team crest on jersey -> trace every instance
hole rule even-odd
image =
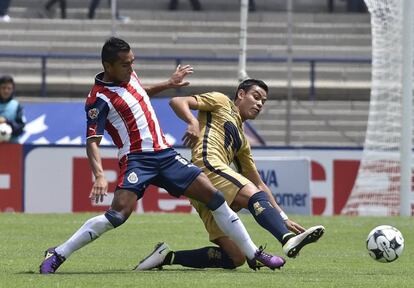
[[[127,178],[128,182],[131,182],[129,183],[134,184],[138,182],[138,177],[136,173],[135,172],[131,172],[128,176]]]
[[[99,114],[99,110],[97,108],[93,108],[89,110],[88,113],[88,117],[91,119],[95,119],[97,118]]]

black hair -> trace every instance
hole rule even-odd
[[[13,89],[15,86],[15,85],[14,81],[12,77],[8,75],[3,75],[5,76],[0,77],[0,85],[4,84],[9,83],[13,85]]]
[[[264,81],[256,79],[246,79],[240,83],[236,91],[236,96],[235,94],[234,100],[236,100],[238,96],[238,91],[241,89],[247,92],[254,86],[258,86],[264,90],[268,93],[268,87]]]
[[[113,63],[117,60],[119,56],[118,53],[121,52],[129,52],[131,49],[129,44],[125,41],[119,38],[113,37],[112,37],[107,40],[106,41],[102,49],[101,56],[102,63],[107,62],[112,64]]]

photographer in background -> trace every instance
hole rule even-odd
[[[2,76],[0,79],[0,125],[5,126],[4,123],[5,123],[11,127],[12,131],[10,140],[8,142],[14,143],[18,143],[18,137],[22,134],[25,123],[25,118],[23,114],[23,109],[19,102],[13,97],[15,86],[14,79],[10,76]]]

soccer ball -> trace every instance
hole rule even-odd
[[[0,143],[3,142],[8,142],[10,140],[12,133],[12,128],[9,124],[5,123],[1,123],[0,126]]]
[[[369,254],[374,260],[384,263],[392,262],[399,258],[403,250],[404,246],[404,239],[400,231],[392,226],[386,225],[382,225],[373,229],[368,235],[366,243]]]

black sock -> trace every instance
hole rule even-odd
[[[173,251],[169,251],[171,252],[168,252],[162,264],[162,266],[165,265],[172,265],[172,263],[171,263],[174,256],[175,256],[175,252]]]
[[[287,241],[285,235],[291,233],[287,228],[282,218],[278,212],[271,204],[268,198],[267,193],[261,191],[254,194],[249,200],[248,204],[248,208],[251,213],[257,222],[264,228],[277,238],[282,245]]]
[[[226,252],[219,247],[204,247],[199,249],[178,251],[168,253],[162,265],[169,265],[178,264],[186,267],[197,268],[215,268],[234,269],[236,268],[231,258],[228,256]]]

